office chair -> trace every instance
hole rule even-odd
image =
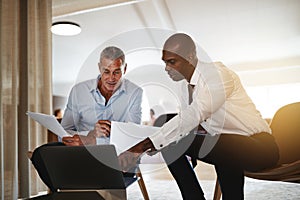
[[[296,102],[284,106],[279,109],[275,114],[271,122],[270,126],[274,137],[279,149],[279,160],[276,166],[272,168],[256,172],[244,172],[245,176],[248,177],[260,180],[277,181],[289,182],[294,183],[300,183],[300,148],[299,144],[300,138],[300,102]],[[221,196],[221,192],[218,180],[217,178],[216,182],[214,196],[213,200],[219,200]]]

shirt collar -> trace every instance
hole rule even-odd
[[[122,77],[121,82],[119,88],[113,93],[118,94],[120,94],[118,93],[125,92],[126,94],[127,88],[125,83],[125,79],[123,78]]]
[[[117,90],[114,92],[118,94],[123,91],[126,92],[127,90],[125,82],[124,84],[125,80],[123,77],[121,80],[121,84]],[[101,78],[101,74],[99,74],[95,80],[94,86],[90,89],[90,93],[91,92],[99,90],[100,93],[100,90],[98,88],[98,83]]]
[[[90,89],[90,92],[93,92],[98,90],[98,83],[101,77],[100,73],[95,80],[94,78],[94,81]]]
[[[196,66],[192,76],[189,84],[194,85],[196,85],[199,79],[200,75],[199,61],[198,60],[197,66]]]

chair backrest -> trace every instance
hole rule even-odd
[[[270,126],[272,130],[272,134],[273,134],[278,145],[279,149],[280,156],[278,164],[290,163],[295,161],[300,160],[300,101],[295,103],[289,104],[282,107],[276,112],[271,122]]]

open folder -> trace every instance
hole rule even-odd
[[[43,126],[50,130],[52,132],[60,137],[70,136],[70,134],[66,132],[59,122],[57,120],[54,115],[49,115],[41,113],[27,111],[27,115],[39,123]]]

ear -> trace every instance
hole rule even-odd
[[[191,52],[190,54],[189,52],[188,58],[188,62],[191,64],[193,64],[195,59],[196,54],[194,53],[196,52]]]
[[[127,69],[127,63],[125,63],[124,70],[123,74],[125,74]]]

